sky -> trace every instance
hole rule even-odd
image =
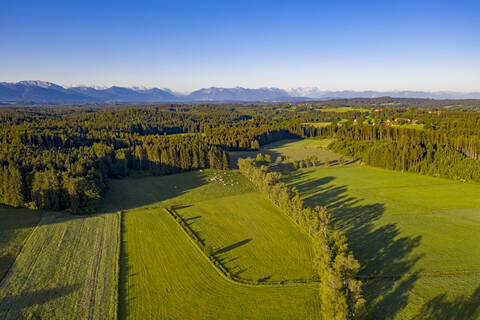
[[[318,87],[323,90],[373,90],[480,91],[480,1],[409,1],[371,1],[367,0],[321,1],[261,1],[208,1],[141,1],[47,1],[0,0],[0,81],[41,80],[54,82],[66,86],[75,85],[164,87],[183,92],[211,86],[232,87]]]

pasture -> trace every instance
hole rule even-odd
[[[117,214],[109,214],[86,217],[77,217],[62,213],[45,213],[38,226],[29,237],[9,272],[0,284],[0,318],[5,319],[115,319],[117,308],[119,219]]]
[[[427,312],[434,314],[442,307],[449,310],[446,314],[454,314],[454,305],[464,303],[469,312],[477,312],[470,303],[479,303],[480,281],[480,209],[479,185],[452,181],[443,179],[368,167],[357,166],[308,169],[293,172],[287,179],[289,184],[297,186],[307,205],[326,205],[334,217],[336,226],[346,232],[350,246],[362,266],[360,274],[366,281],[366,294],[369,298],[372,320],[381,314],[391,314],[392,318],[411,319]]]
[[[13,208],[5,206],[0,206],[0,281],[2,280],[15,260],[28,237],[40,220],[41,216],[41,213],[19,208]]]
[[[277,280],[308,279],[313,276],[311,266],[312,253],[311,240],[281,212],[254,190],[251,184],[237,172],[227,171],[205,170],[168,176],[113,181],[105,202],[110,211],[125,209],[123,221],[119,319],[133,318],[138,319],[150,318],[154,315],[171,319],[267,319],[316,319],[318,314],[318,289],[316,284],[267,285],[269,281]],[[215,248],[216,254],[230,270],[242,277],[263,282],[261,286],[242,285],[223,277],[173,219],[162,208],[170,205],[174,207],[207,244]]]
[[[275,161],[277,157],[282,156],[280,157],[296,160],[303,160],[315,155],[321,162],[327,159],[330,161],[334,161],[339,159],[339,155],[327,149],[327,146],[333,141],[330,139],[285,139],[261,147],[259,151],[251,151],[229,152],[230,158],[233,166],[237,165],[238,158],[243,158],[250,157],[255,158],[259,153],[271,155],[271,161]]]
[[[318,111],[325,112],[336,112],[341,113],[353,111],[362,112],[368,112],[371,110],[370,109],[358,107],[333,107],[325,106],[323,107],[315,109]]]

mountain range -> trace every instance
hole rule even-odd
[[[149,89],[136,87],[131,88],[114,86],[107,88],[80,86],[66,88],[50,82],[40,81],[21,81],[16,83],[0,82],[0,104],[30,104],[51,103],[55,104],[66,103],[101,103],[112,102],[129,103],[178,102],[199,102],[203,101],[232,102],[293,101],[320,99],[347,98],[372,98],[388,96],[402,98],[464,99],[480,99],[480,92],[465,93],[451,92],[398,91],[325,91],[315,87],[309,88],[294,88],[285,90],[277,88],[263,88],[253,89],[240,87],[232,88],[224,88],[216,87],[204,88],[194,91],[189,94],[178,94],[171,90],[154,88]]]

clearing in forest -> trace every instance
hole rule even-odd
[[[230,158],[232,165],[236,167],[238,159],[248,157],[255,158],[259,153],[263,154],[267,154],[271,156],[271,161],[274,162],[279,156],[293,160],[304,160],[316,155],[318,160],[322,162],[327,159],[332,162],[334,162],[339,159],[339,155],[327,149],[328,145],[334,140],[328,139],[284,139],[261,147],[258,151],[243,151],[229,152]]]

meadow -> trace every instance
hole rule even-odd
[[[339,159],[339,155],[327,149],[327,146],[333,141],[330,139],[284,139],[261,147],[258,151],[249,151],[229,152],[231,162],[235,167],[239,157],[240,158],[250,157],[255,158],[259,153],[263,154],[267,154],[271,156],[271,160],[275,161],[279,156],[293,160],[303,160],[315,155],[320,161],[327,159],[330,161],[334,161]]]
[[[369,112],[370,110],[371,109],[356,107],[332,107],[324,106],[326,107],[317,108],[316,110],[324,112],[340,112],[338,113],[354,111],[363,112]]]
[[[431,316],[445,308],[444,314],[450,316],[456,312],[456,307],[463,303],[465,309],[479,316],[474,304],[479,302],[480,280],[480,199],[478,195],[479,185],[362,166],[307,169],[292,172],[286,181],[299,189],[307,205],[326,205],[334,216],[336,226],[346,232],[350,246],[361,265],[360,275],[366,281],[365,292],[369,298],[370,318],[388,315],[392,318],[407,319]]]
[[[319,312],[317,284],[300,284],[268,285],[268,281],[287,280],[312,277],[311,261],[312,257],[311,239],[297,227],[281,212],[254,190],[251,184],[237,172],[210,170],[204,170],[163,177],[119,180],[113,181],[105,202],[109,204],[107,210],[114,211],[125,208],[123,216],[122,251],[120,282],[120,308],[119,319],[132,318],[144,319],[156,315],[172,319],[186,319],[195,315],[195,319],[315,319]],[[233,272],[246,279],[259,280],[260,286],[240,284],[223,277],[185,233],[174,219],[162,208],[172,205],[207,243],[215,248],[217,255]]]
[[[320,311],[318,285],[314,283],[291,283],[286,280],[315,280],[312,264],[312,239],[266,198],[243,176],[235,170],[212,170],[208,169],[158,177],[139,176],[111,181],[109,189],[95,216],[74,216],[59,212],[42,212],[0,207],[0,255],[4,277],[0,284],[0,315],[2,319],[35,318],[62,319],[136,319],[157,318],[182,319],[317,319]],[[348,166],[317,167],[288,171],[284,181],[298,188],[307,206],[325,205],[334,217],[335,226],[346,233],[350,247],[361,264],[360,276],[364,282],[364,293],[368,302],[368,319],[480,319],[480,210],[479,185],[353,164]],[[303,158],[318,150],[325,153],[329,140],[306,139],[282,141],[265,147],[280,154]],[[230,272],[252,284],[243,284],[225,277],[165,209],[172,207]]]
[[[10,270],[0,284],[0,318],[5,319],[115,319],[117,308],[119,221],[118,214],[101,215],[86,217],[75,217],[65,213],[44,213],[40,223],[31,234]],[[9,209],[16,213],[17,209]]]
[[[26,209],[20,209],[4,206],[0,206],[0,282],[6,274],[20,252],[28,237],[40,220],[42,214]]]

